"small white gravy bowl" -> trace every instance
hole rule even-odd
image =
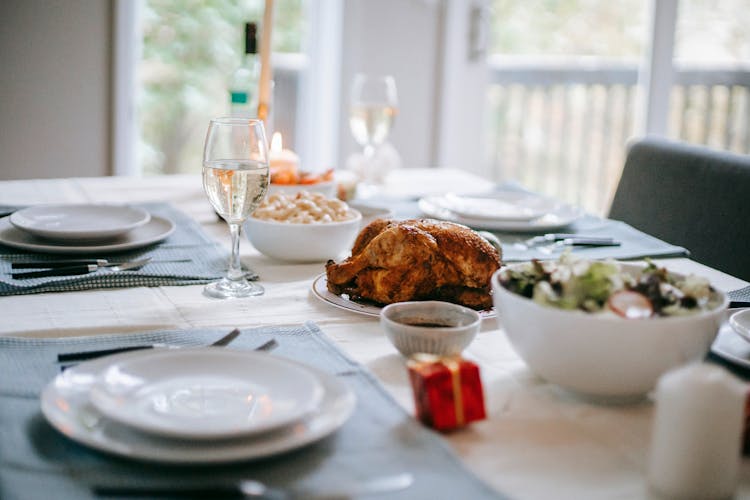
[[[380,315],[380,322],[388,338],[402,355],[408,357],[417,353],[425,353],[444,356],[459,354],[471,343],[479,330],[481,318],[478,312],[466,307],[451,303],[439,301],[414,301],[389,304],[383,308]]]

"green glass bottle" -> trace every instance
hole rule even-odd
[[[246,22],[245,27],[245,46],[243,62],[233,73],[230,79],[228,88],[229,92],[230,112],[232,116],[251,118],[257,117],[257,93],[259,73],[259,64],[257,52],[257,25],[253,22]]]

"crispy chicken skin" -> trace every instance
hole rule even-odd
[[[412,300],[443,300],[460,304],[477,309],[486,309],[492,306],[490,291],[490,277],[501,265],[500,254],[494,247],[472,230],[462,225],[449,222],[426,219],[416,219],[401,221],[379,219],[372,222],[361,231],[354,243],[351,256],[340,264],[330,261],[326,264],[328,288],[332,293],[346,294],[355,299],[365,299],[382,304]]]

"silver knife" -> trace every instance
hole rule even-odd
[[[344,499],[349,499],[367,495],[380,494],[398,491],[407,488],[413,484],[414,479],[411,473],[391,475],[358,482],[347,482],[340,485],[318,490],[308,490],[302,491],[269,487],[259,481],[253,480],[241,480],[234,483],[213,486],[207,485],[194,486],[184,485],[178,485],[173,487],[119,486],[110,487],[102,486],[93,486],[93,492],[99,496],[155,498],[167,497],[210,498],[247,498],[325,500]]]
[[[35,271],[16,273],[12,273],[11,276],[14,279],[24,279],[45,277],[58,276],[85,275],[93,272],[99,269],[107,268],[112,272],[116,272],[139,269],[151,261],[150,257],[138,260],[119,264],[108,264],[101,266],[94,264],[89,264],[75,265],[39,271]]]
[[[11,270],[22,269],[48,269],[72,266],[75,265],[95,265],[100,267],[113,266],[124,264],[126,261],[119,261],[115,262],[104,259],[66,259],[62,260],[46,261],[11,262]],[[153,260],[152,263],[171,263],[192,262],[192,259],[172,259],[168,260]]]

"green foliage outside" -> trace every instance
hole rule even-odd
[[[244,22],[250,21],[262,22],[264,0],[145,0],[142,18],[142,57],[138,67],[140,84],[137,99],[137,107],[140,138],[138,161],[144,174],[195,172],[200,170],[204,135],[209,119],[228,113],[227,81],[232,72],[241,64],[244,46]],[[274,52],[301,52],[306,37],[305,0],[276,0],[272,45]]]

